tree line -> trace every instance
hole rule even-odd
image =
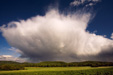
[[[78,62],[74,62],[68,63],[60,61],[49,61],[37,63],[30,63],[26,62],[22,63],[10,61],[0,61],[0,70],[24,70],[26,66],[27,67],[73,67],[86,66],[96,67],[107,66],[113,66],[113,62],[106,62],[92,61]]]

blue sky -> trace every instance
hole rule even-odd
[[[9,22],[14,21],[25,20],[31,17],[38,15],[44,15],[50,5],[53,5],[54,6],[58,4],[59,8],[59,10],[66,10],[70,8],[70,2],[73,2],[73,0],[0,0],[0,26],[4,25],[5,24],[7,25]],[[98,3],[94,6],[93,7],[93,12],[95,15],[95,16],[89,24],[87,30],[90,32],[95,32],[96,30],[96,34],[99,35],[106,35],[106,37],[110,39],[111,35],[113,32],[113,0],[100,0],[102,1]],[[6,39],[2,36],[2,32],[0,32],[0,55],[8,55],[19,56],[18,52],[16,55],[14,51],[9,50],[12,46],[9,45]],[[75,8],[77,7],[73,7],[73,9]],[[72,11],[72,8],[71,9]]]

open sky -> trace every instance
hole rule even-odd
[[[0,0],[0,25],[1,29],[0,34],[0,60],[9,60],[20,61],[24,61],[24,60],[37,62],[40,61],[49,61],[47,60],[53,61],[57,60],[70,61],[80,61],[89,60],[108,61],[113,61],[113,0]],[[7,25],[4,28],[3,25]],[[17,22],[15,23],[10,23],[12,22]]]

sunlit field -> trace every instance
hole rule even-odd
[[[0,75],[113,75],[113,67],[25,67],[25,70],[20,70],[6,71],[0,71]]]

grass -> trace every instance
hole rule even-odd
[[[0,75],[113,75],[113,67],[25,67],[25,70],[21,70],[7,71],[0,71]]]

